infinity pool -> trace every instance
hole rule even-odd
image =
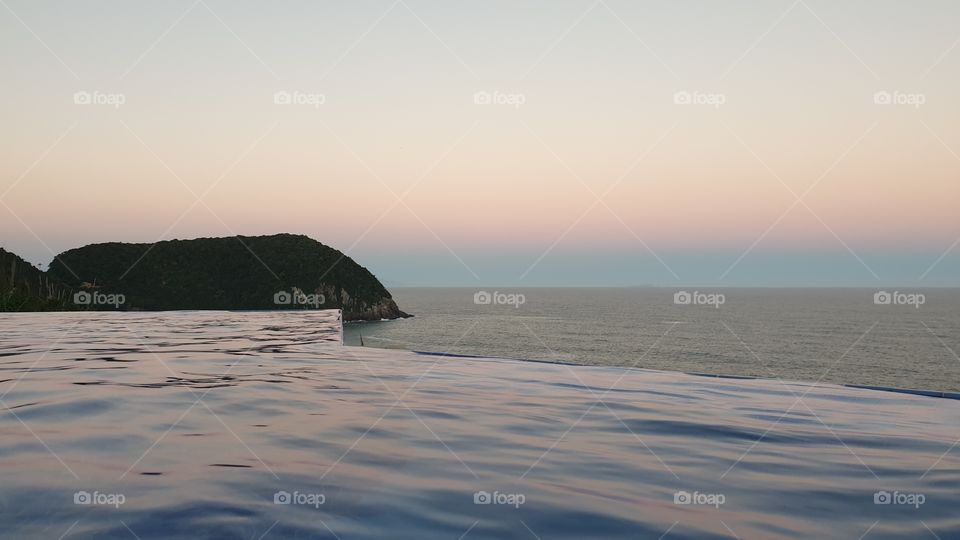
[[[689,538],[960,538],[960,401],[808,383],[710,378],[667,372],[449,356],[342,346],[337,312],[178,312],[157,314],[129,313],[12,314],[0,316],[0,524],[0,536],[12,538],[406,538],[414,539]]]

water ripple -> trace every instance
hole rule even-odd
[[[166,314],[90,313],[5,315],[0,321],[0,444],[2,537],[21,538],[142,538],[467,538],[861,538],[931,537],[960,538],[960,450],[951,447],[960,432],[960,402],[837,386],[712,378],[647,370],[575,366],[340,347],[339,323],[330,312],[252,313],[179,312]],[[896,504],[874,504],[877,493],[889,493]],[[695,504],[675,503],[686,492]],[[475,504],[487,492],[493,504]]]

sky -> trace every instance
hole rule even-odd
[[[0,12],[0,246],[44,267],[58,252],[92,243],[281,233],[303,233],[347,253],[391,286],[959,286],[960,267],[960,5],[952,1],[508,1],[462,2],[414,0],[268,2],[197,0],[159,2],[2,0]]]

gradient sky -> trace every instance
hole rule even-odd
[[[166,2],[2,0],[0,18],[0,246],[44,266],[58,252],[90,243],[296,232],[342,249],[391,285],[857,285],[960,285],[960,5],[954,1],[530,1],[461,2],[410,0],[275,3],[216,0]],[[77,91],[124,95],[121,107],[74,104]],[[277,90],[324,95],[320,106],[274,104]],[[522,96],[522,106],[474,104],[475,92]],[[674,94],[722,95],[722,106],[675,104]],[[874,94],[921,95],[923,105],[875,104]]]

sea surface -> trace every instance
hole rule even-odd
[[[654,288],[610,289],[491,289],[422,289],[398,288],[390,290],[402,309],[416,316],[407,320],[346,325],[345,343],[359,345],[361,335],[366,346],[529,359],[555,360],[591,365],[626,366],[675,371],[749,376],[798,381],[843,383],[958,392],[960,381],[960,289],[668,289]],[[501,292],[501,300],[509,302],[511,294],[524,294],[523,303],[495,303],[493,292]],[[674,294],[682,291],[691,294],[691,304],[674,304]],[[475,304],[474,295],[479,292],[491,293],[491,304]],[[710,295],[723,294],[723,302],[696,304],[692,293],[699,293],[698,300],[710,301]],[[890,304],[875,304],[875,294],[889,292]]]
[[[649,370],[419,354],[407,351],[342,346],[338,312],[53,313],[0,315],[0,538],[235,539],[579,539],[843,538],[847,539],[960,538],[960,401],[837,386],[764,379],[740,380]],[[835,318],[818,328],[843,327],[843,335],[861,333],[864,321]],[[835,360],[851,345],[838,337],[814,349]],[[761,321],[734,317],[726,322],[737,330],[764,331]],[[947,340],[949,319],[940,314],[925,321]],[[555,342],[565,332],[589,335],[589,329],[568,325],[545,336]],[[752,335],[758,355],[775,348]],[[657,334],[642,332],[638,339],[651,347]],[[663,313],[656,321],[679,320],[678,313]],[[689,320],[684,336],[694,340]],[[688,350],[710,350],[704,343]]]

